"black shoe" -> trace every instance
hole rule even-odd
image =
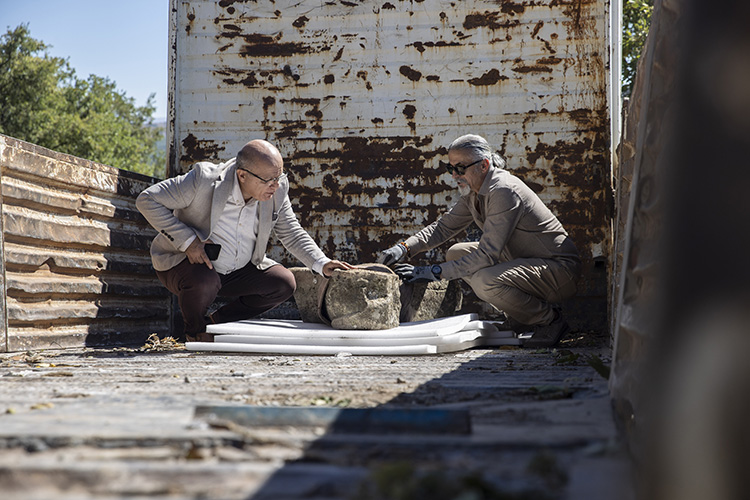
[[[506,319],[500,323],[496,323],[496,327],[500,330],[512,330],[516,335],[529,334],[533,333],[534,326],[530,325],[524,324],[506,315]]]
[[[556,318],[548,325],[538,325],[533,327],[533,335],[523,341],[523,347],[538,348],[551,347],[557,344],[563,336],[570,331],[570,327],[563,317],[561,311],[556,310]]]

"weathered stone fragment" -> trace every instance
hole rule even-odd
[[[401,303],[400,322],[420,321],[451,316],[462,307],[462,293],[459,280],[441,280],[427,283],[402,283],[400,289]]]
[[[297,285],[294,296],[295,301],[299,310],[302,321],[313,323],[323,323],[319,316],[318,307],[319,288],[329,280],[306,267],[294,267],[289,269],[294,275]]]
[[[384,268],[379,270],[359,269],[344,271],[335,271],[329,280],[328,289],[324,298],[325,312],[330,319],[332,328],[348,330],[376,330],[393,328],[399,325],[400,307],[400,279],[385,266],[378,266]]]

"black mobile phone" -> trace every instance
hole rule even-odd
[[[209,259],[213,261],[217,259],[219,255],[221,248],[221,244],[209,243],[205,243],[204,246],[204,250]]]

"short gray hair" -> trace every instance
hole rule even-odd
[[[506,162],[499,154],[493,152],[488,142],[482,136],[471,134],[467,134],[456,139],[449,145],[449,151],[454,150],[458,150],[465,151],[477,160],[486,158],[490,160],[493,167],[500,168],[505,168]]]

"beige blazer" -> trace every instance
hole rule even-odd
[[[550,259],[566,263],[572,268],[580,270],[581,263],[577,249],[560,222],[531,189],[520,179],[505,170],[492,167],[488,172],[479,192],[460,197],[454,206],[439,219],[405,241],[412,255],[435,248],[458,234],[474,222],[482,232],[477,249],[458,260],[442,263],[442,277],[447,280],[473,275],[478,270],[516,259],[533,258]]]
[[[167,271],[187,258],[184,252],[193,236],[203,241],[210,238],[214,226],[223,212],[233,188],[233,180],[236,176],[235,158],[218,166],[208,162],[195,163],[188,173],[165,180],[146,189],[138,195],[136,203],[138,209],[158,233],[151,245],[151,255],[153,266],[157,271]],[[270,200],[258,202],[259,223],[257,237],[251,262],[262,270],[278,263],[266,256],[266,250],[273,231],[288,251],[310,269],[318,259],[325,258],[325,254],[299,223],[293,211],[288,195],[288,180],[284,179]]]

